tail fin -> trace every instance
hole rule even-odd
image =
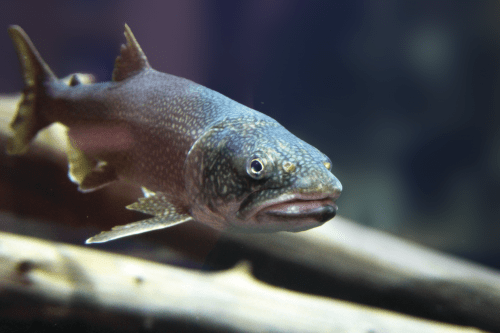
[[[14,136],[9,140],[6,151],[10,154],[23,154],[28,148],[28,144],[36,135],[38,131],[49,124],[38,113],[46,93],[45,82],[58,80],[48,66],[43,60],[27,35],[20,26],[11,26],[8,31],[16,49],[19,59],[25,83],[25,87],[21,101],[18,107],[17,113],[10,125],[14,132]]]

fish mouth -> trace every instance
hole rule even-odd
[[[274,204],[264,208],[262,208],[256,213],[259,215],[265,214],[273,217],[287,219],[313,219],[320,223],[323,223],[329,220],[335,216],[338,208],[332,198],[327,197],[322,199],[303,199],[297,198]]]
[[[267,220],[271,219],[276,222],[287,222],[304,220],[315,221],[315,223],[323,223],[329,220],[335,216],[338,208],[335,202],[341,193],[327,193],[313,194],[294,193],[290,194],[283,194],[274,199],[268,201],[251,209],[245,213],[246,219]],[[302,231],[311,227],[304,227],[304,229],[298,224],[292,223],[297,227],[292,227],[293,231]]]

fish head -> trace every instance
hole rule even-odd
[[[303,231],[321,225],[335,216],[337,211],[336,201],[342,190],[342,185],[331,171],[332,161],[317,149],[296,137],[271,118],[263,119],[240,119],[213,129],[191,149],[186,165],[186,182],[190,196],[193,200],[192,215],[196,220],[209,224],[218,229],[227,229],[243,232]]]

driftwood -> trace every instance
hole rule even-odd
[[[32,320],[36,317],[56,321],[62,318],[93,320],[96,325],[106,325],[126,331],[134,331],[146,327],[154,331],[155,327],[170,328],[169,324],[177,328],[182,327],[195,331],[300,332],[480,332],[476,329],[459,327],[437,323],[341,301],[306,295],[270,286],[258,281],[251,276],[248,264],[242,264],[226,272],[207,273],[165,266],[136,259],[81,247],[53,243],[32,238],[0,233],[0,298],[2,305],[2,317],[27,317]],[[105,318],[112,317],[114,322],[106,322]]]
[[[218,269],[243,259],[264,264],[255,266],[255,275],[260,279],[301,291],[346,299],[444,321],[473,326],[500,332],[500,275],[498,271],[451,256],[358,224],[340,217],[336,217],[321,227],[295,234],[289,233],[244,235],[240,234],[227,235],[219,241],[217,248],[207,262]],[[300,279],[299,283],[279,278],[285,274],[296,276],[307,274],[312,277]],[[227,259],[227,253],[231,253],[231,258]]]
[[[54,151],[53,157],[60,158],[64,156],[64,152],[67,146],[67,140],[65,135],[66,131],[64,126],[59,124],[54,124],[52,130],[43,131],[37,136],[36,140],[37,144],[46,147]],[[19,94],[12,94],[10,95],[0,95],[0,133],[6,136],[12,135],[12,132],[10,128],[10,124],[17,108],[21,95]]]

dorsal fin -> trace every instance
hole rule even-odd
[[[138,72],[151,67],[150,66],[147,59],[141,48],[127,24],[125,24],[125,29],[124,34],[127,40],[127,44],[122,44],[120,55],[116,58],[115,65],[112,76],[113,81],[120,81],[137,74]]]

